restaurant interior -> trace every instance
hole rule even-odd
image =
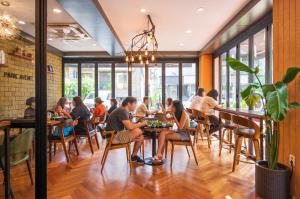
[[[48,198],[75,199],[146,199],[150,198],[165,199],[181,198],[188,199],[300,199],[300,166],[298,162],[300,137],[297,133],[300,123],[300,0],[151,0],[0,0],[0,198],[11,199],[44,199]]]

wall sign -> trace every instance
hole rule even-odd
[[[16,79],[18,79],[32,81],[33,81],[33,76],[23,75],[24,74],[19,74],[8,72],[4,72],[4,77]]]

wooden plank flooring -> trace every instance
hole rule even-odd
[[[91,155],[89,148],[87,144],[81,144],[79,157],[73,156],[70,164],[66,163],[64,155],[60,146],[58,151],[52,162],[48,165],[48,198],[53,199],[97,199],[101,198],[106,199],[174,199],[178,198],[191,199],[199,198],[200,199],[237,199],[256,198],[254,191],[254,164],[248,164],[241,162],[234,174],[231,171],[233,151],[230,155],[227,150],[223,150],[222,157],[218,157],[218,142],[214,142],[211,150],[208,149],[206,141],[199,141],[196,147],[196,151],[199,163],[198,168],[192,157],[189,159],[184,147],[179,146],[175,147],[173,169],[170,168],[169,157],[167,163],[161,167],[142,166],[134,167],[131,173],[127,163],[124,150],[112,151],[109,156],[102,176],[100,172],[100,161],[106,141],[102,141],[100,150],[97,150],[95,154]],[[11,169],[12,185],[14,189],[16,199],[25,199],[34,198],[34,186],[31,186],[25,164]],[[147,140],[146,145],[146,157],[150,156],[151,144]],[[0,198],[3,198],[3,185],[0,188]],[[0,178],[0,182],[4,179]]]

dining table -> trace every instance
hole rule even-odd
[[[265,151],[264,142],[265,136],[263,132],[264,132],[264,121],[266,118],[266,117],[263,111],[259,111],[246,109],[235,108],[231,108],[215,107],[215,110],[221,112],[229,113],[230,114],[242,116],[250,119],[254,119],[259,120],[260,132],[260,155],[261,159],[264,159],[265,155]],[[253,154],[253,148],[252,143],[249,139],[249,148],[250,154]],[[219,129],[219,133],[221,136],[221,129]],[[221,119],[219,116],[219,118],[221,124]]]

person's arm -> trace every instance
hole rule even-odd
[[[184,112],[183,112],[181,117],[179,122],[175,116],[174,115],[174,120],[178,128],[179,130],[180,128],[180,130],[184,128],[186,121],[188,118],[186,117],[188,117],[186,113]]]
[[[141,123],[133,123],[129,120],[123,120],[122,122],[126,129],[131,130],[142,127],[143,126],[147,125],[147,121],[139,122]]]

